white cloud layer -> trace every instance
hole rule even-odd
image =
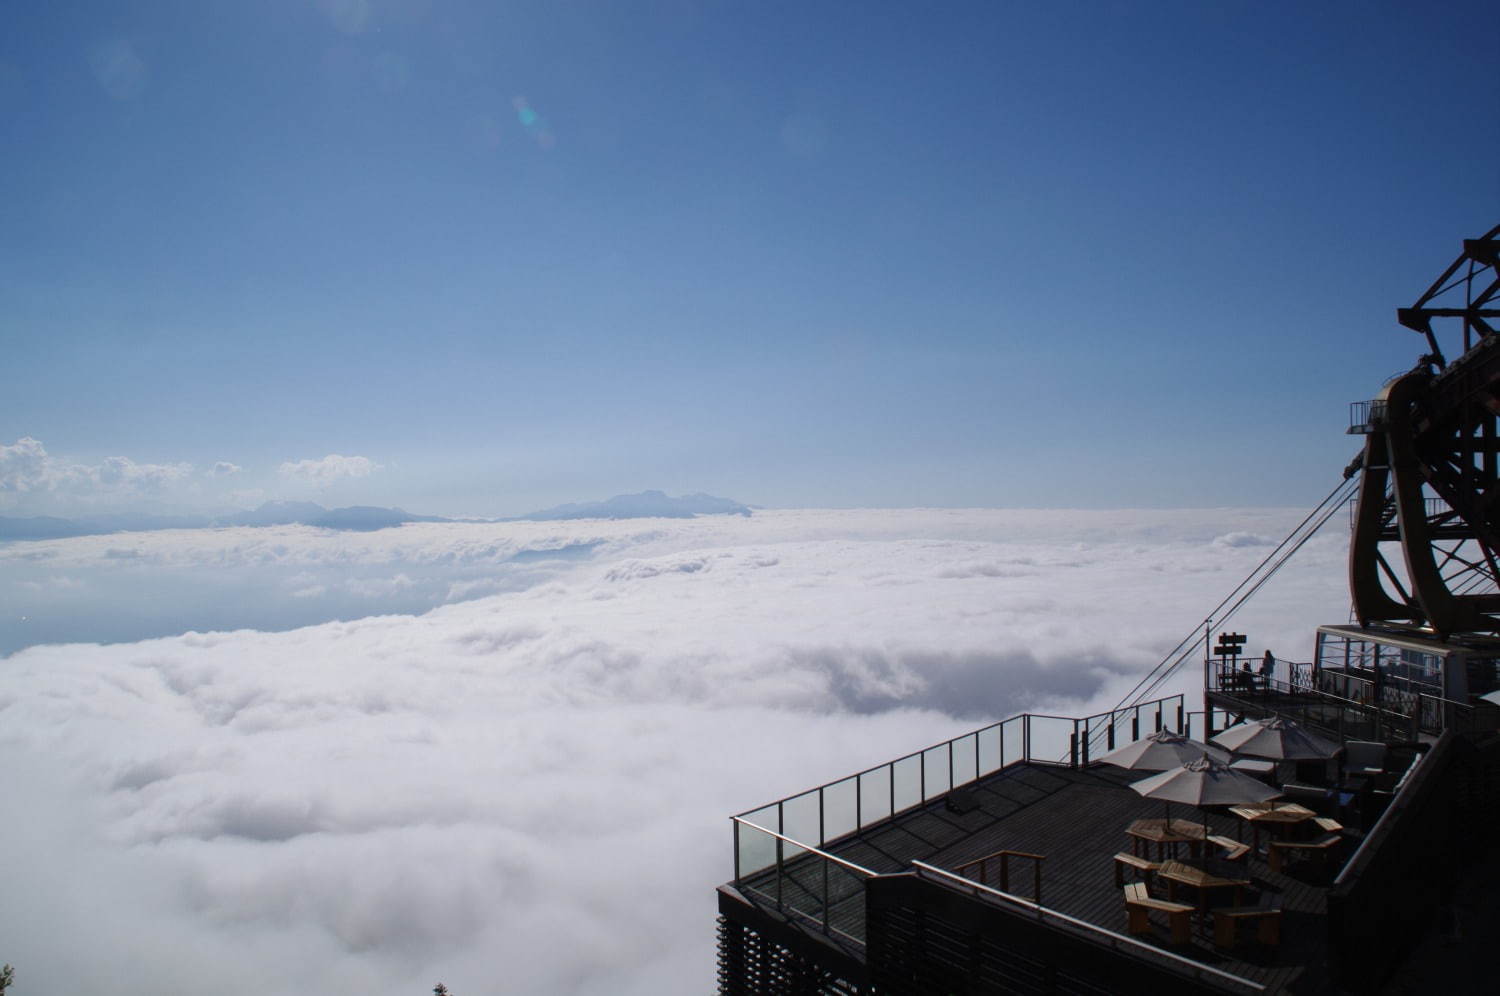
[[[193,467],[186,463],[162,464],[138,463],[125,456],[112,456],[95,465],[69,462],[51,457],[40,441],[30,437],[23,437],[14,444],[0,447],[0,508],[15,504],[20,495],[52,495],[84,500],[156,496],[190,476]]]
[[[1053,512],[943,511],[788,511],[690,520],[414,525],[366,534],[298,528],[98,536],[0,547],[0,580],[61,578],[47,597],[81,599],[115,572],[140,580],[281,569],[282,598],[318,601],[317,586],[380,602],[430,584],[481,585],[487,572],[500,576],[501,593],[415,615],[374,616],[289,630],[195,633],[116,645],[35,646],[0,660],[0,790],[13,817],[0,824],[0,874],[17,902],[0,905],[1,954],[50,991],[427,992],[439,978],[458,992],[678,993],[712,988],[714,886],[732,873],[727,815],[888,759],[1022,708],[1071,709],[1111,703],[1266,553],[1241,537],[1282,536],[1301,516],[1291,511]],[[1318,538],[1234,625],[1282,656],[1306,659],[1314,623],[1345,619],[1342,534]]]
[[[277,468],[283,478],[310,483],[318,487],[327,487],[342,479],[366,477],[383,468],[366,457],[330,454],[320,459],[308,459],[284,462]]]

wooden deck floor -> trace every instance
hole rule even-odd
[[[1124,828],[1135,819],[1163,816],[1163,804],[1140,797],[1127,784],[1144,776],[1104,766],[1075,771],[1061,766],[1027,764],[1010,767],[971,787],[980,807],[962,815],[948,811],[942,798],[878,826],[832,843],[825,850],[880,874],[906,870],[915,859],[955,872],[964,863],[1006,848],[1046,855],[1042,877],[1042,905],[1123,934],[1125,917],[1121,890],[1115,886],[1113,854],[1132,849]],[[1326,989],[1325,948],[1326,874],[1313,871],[1291,875],[1272,873],[1261,856],[1251,855],[1245,868],[1253,896],[1265,892],[1276,894],[1284,911],[1280,948],[1259,954],[1254,947],[1237,949],[1233,957],[1214,948],[1207,923],[1197,930],[1191,946],[1170,947],[1160,915],[1153,917],[1158,946],[1261,984],[1274,991],[1314,992]],[[801,860],[789,863],[780,883],[782,902],[821,924],[826,862]],[[835,867],[828,885],[830,927],[858,942],[864,938],[864,901],[862,880]],[[1213,833],[1246,839],[1247,828],[1233,816],[1210,813],[1207,820]],[[1031,899],[1033,880],[1029,861],[1012,864],[1010,891]],[[777,885],[774,870],[743,882],[742,889],[768,899]],[[1200,820],[1202,811],[1177,805],[1172,815]]]

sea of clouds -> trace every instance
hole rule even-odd
[[[1302,517],[1296,510],[1121,511],[815,510],[677,520],[415,524],[363,534],[289,526],[122,534],[0,545],[7,657],[0,658],[0,889],[0,959],[17,965],[17,992],[427,992],[440,979],[457,993],[699,993],[713,988],[715,886],[733,874],[729,816],[1026,709],[1072,712],[1108,708],[1188,632]],[[1305,661],[1316,623],[1345,621],[1344,535],[1329,527],[1234,622],[1253,648]],[[1201,676],[1194,668],[1173,689],[1192,690]]]

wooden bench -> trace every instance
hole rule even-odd
[[[1343,825],[1333,818],[1327,817],[1316,817],[1313,822],[1326,833],[1340,833],[1343,829]]]
[[[1330,833],[1314,841],[1274,841],[1269,844],[1268,865],[1273,872],[1282,872],[1289,852],[1325,860],[1329,853],[1343,841],[1338,833]]]
[[[1124,872],[1127,867],[1134,869],[1142,874],[1145,883],[1149,886],[1153,874],[1161,867],[1160,863],[1129,853],[1119,852],[1114,855],[1116,888],[1124,886]]]
[[[1153,910],[1167,913],[1172,943],[1181,945],[1191,941],[1191,916],[1195,907],[1184,904],[1155,899],[1151,897],[1144,883],[1131,883],[1123,886],[1126,909],[1128,930],[1132,934],[1139,935],[1152,933],[1148,914]]]
[[[1214,946],[1228,949],[1235,947],[1238,923],[1243,920],[1255,921],[1257,925],[1257,942],[1267,946],[1279,946],[1281,915],[1281,909],[1257,906],[1216,908],[1212,910],[1214,927]]]
[[[1223,850],[1223,859],[1230,861],[1238,861],[1248,855],[1251,849],[1249,844],[1222,835],[1211,835],[1208,839]]]

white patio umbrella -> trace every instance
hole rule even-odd
[[[1177,767],[1206,755],[1218,760],[1228,762],[1228,752],[1216,747],[1193,740],[1183,734],[1162,730],[1128,744],[1099,758],[1100,762],[1131,770],[1161,771]]]
[[[1496,690],[1480,696],[1480,700],[1496,705],[1500,705],[1500,690]]]
[[[1161,771],[1176,768],[1205,756],[1228,762],[1228,753],[1219,748],[1193,740],[1183,734],[1165,730],[1161,730],[1126,745],[1101,757],[1099,761],[1129,770],[1144,771]],[[1164,804],[1166,818],[1170,820],[1170,802]]]
[[[1339,745],[1308,732],[1294,721],[1277,715],[1234,726],[1211,738],[1211,742],[1234,753],[1272,760],[1307,760],[1332,758],[1341,749]]]
[[[1279,791],[1204,754],[1194,761],[1131,784],[1131,788],[1144,797],[1186,803],[1200,807],[1238,805],[1265,801],[1280,795]],[[1208,823],[1204,813],[1205,839],[1208,834]]]

